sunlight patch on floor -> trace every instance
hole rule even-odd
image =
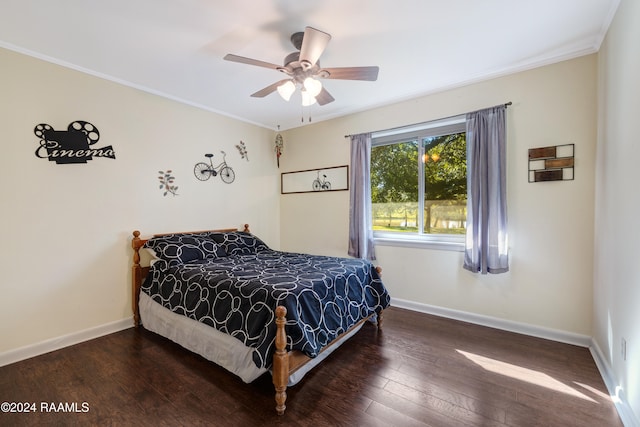
[[[575,384],[586,389],[599,397],[604,399],[611,400],[611,396],[608,394],[596,389],[595,388],[583,383],[577,382],[574,381],[574,385]]]
[[[523,381],[552,390],[560,392],[592,402],[597,403],[595,400],[573,388],[559,381],[544,373],[515,365],[460,350],[455,350],[459,353],[476,364],[488,371]]]

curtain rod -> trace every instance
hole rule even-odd
[[[392,130],[400,129],[404,128],[408,126],[414,126],[419,124],[414,124],[416,125],[408,125],[391,128],[374,131],[370,131],[372,132],[370,133],[385,132]],[[462,113],[442,118],[435,119],[434,121],[437,120],[444,120],[459,116],[468,114],[469,112],[467,113]],[[500,106],[504,106],[505,108],[512,105],[512,101],[510,101],[503,104],[499,104],[492,107],[488,107],[484,109],[490,108],[494,108]],[[348,138],[352,136],[352,134],[348,134],[343,137]],[[427,122],[422,122],[425,123],[429,123]],[[475,110],[478,111],[480,110]]]

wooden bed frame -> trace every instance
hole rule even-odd
[[[275,311],[276,321],[275,351],[273,356],[272,379],[275,389],[276,410],[278,415],[283,415],[286,408],[286,391],[290,376],[312,359],[298,350],[286,351],[287,338],[285,329],[287,309],[283,306],[278,306]],[[139,300],[141,286],[147,276],[150,267],[141,265],[140,250],[148,239],[140,239],[140,231],[134,230],[131,244],[133,249],[132,286],[133,297],[132,305],[134,325],[137,329],[140,325]],[[346,335],[374,316],[373,314],[359,322],[322,349],[320,353],[324,352]],[[198,233],[207,231],[218,232],[227,232],[240,231],[234,228],[211,230],[156,234],[152,237],[158,237],[170,234],[181,234]],[[382,329],[382,312],[377,317],[377,328]],[[249,232],[249,225],[245,223],[243,231]],[[381,273],[381,267],[376,267],[377,272]]]

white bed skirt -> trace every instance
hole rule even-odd
[[[252,357],[253,349],[246,346],[240,341],[205,324],[175,313],[157,303],[145,293],[141,291],[139,302],[139,310],[142,323],[147,330],[154,332],[175,342],[187,349],[215,363],[241,378],[243,382],[250,383],[268,370],[257,368]],[[362,324],[351,331],[334,344],[321,353],[290,376],[288,385],[292,386],[301,380],[307,372],[317,365],[361,328]]]

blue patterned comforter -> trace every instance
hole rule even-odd
[[[253,359],[258,368],[271,367],[275,336],[275,309],[279,304],[287,308],[286,330],[288,338],[288,348],[299,350],[311,357],[316,357],[322,348],[359,321],[373,313],[378,313],[389,305],[389,296],[377,272],[370,262],[360,259],[330,257],[275,251],[269,249],[256,253],[197,260],[177,265],[158,262],[153,265],[142,289],[157,302],[174,312],[209,325],[238,339],[248,346],[254,348]]]

